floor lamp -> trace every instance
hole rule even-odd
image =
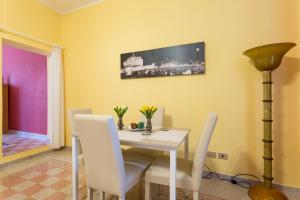
[[[273,144],[272,135],[272,75],[272,71],[276,69],[281,63],[283,57],[290,49],[296,45],[295,43],[276,43],[260,46],[246,50],[243,54],[249,57],[252,61],[256,69],[262,72],[263,80],[263,114],[264,136],[263,140],[264,146],[264,174],[263,176],[264,180],[264,184],[257,184],[249,188],[248,196],[253,200],[286,200],[288,199],[283,193],[276,189],[272,187],[272,183],[273,179],[272,174],[272,142]]]

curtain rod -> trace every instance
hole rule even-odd
[[[33,36],[29,35],[16,31],[12,29],[7,28],[0,25],[0,31],[5,32],[3,33],[8,33],[16,36],[21,37],[28,40],[45,45],[51,47],[56,47],[61,49],[62,51],[64,48],[58,45],[49,43],[49,42],[44,41],[39,39],[35,39]]]

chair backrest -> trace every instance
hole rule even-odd
[[[163,128],[164,126],[164,121],[165,111],[164,107],[158,107],[157,111],[156,111],[152,117],[151,122],[153,127],[158,128]],[[147,119],[146,119],[144,115],[142,113],[142,117],[141,121],[142,121],[146,124]]]
[[[205,161],[208,149],[212,134],[214,130],[218,117],[216,113],[210,112],[208,116],[208,118],[202,130],[202,133],[198,140],[194,156],[192,171],[193,189],[194,191],[198,191],[200,187],[201,183],[204,165],[204,161]]]
[[[81,108],[79,109],[69,109],[68,112],[68,116],[69,120],[70,128],[71,135],[76,136],[78,136],[77,132],[76,134],[75,123],[75,115],[80,114],[92,114],[92,112],[90,108]]]
[[[87,185],[92,188],[113,194],[121,196],[125,196],[125,171],[123,157],[121,151],[120,143],[117,132],[113,117],[109,116],[99,115],[85,115],[81,114],[75,116],[76,122],[76,129],[79,135],[79,138],[81,142],[83,153],[85,157],[85,169],[87,177]]]

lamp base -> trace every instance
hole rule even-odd
[[[248,194],[251,200],[288,200],[288,198],[280,191],[274,188],[270,188],[266,187],[262,184],[257,184],[255,185],[250,187]]]

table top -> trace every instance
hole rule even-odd
[[[134,146],[144,148],[160,150],[167,151],[174,150],[178,149],[181,144],[185,139],[188,135],[190,131],[189,129],[168,129],[167,131],[165,130],[155,130],[149,135],[145,135],[141,134],[144,132],[133,132],[129,130],[118,130],[118,133],[121,144],[126,145]]]

